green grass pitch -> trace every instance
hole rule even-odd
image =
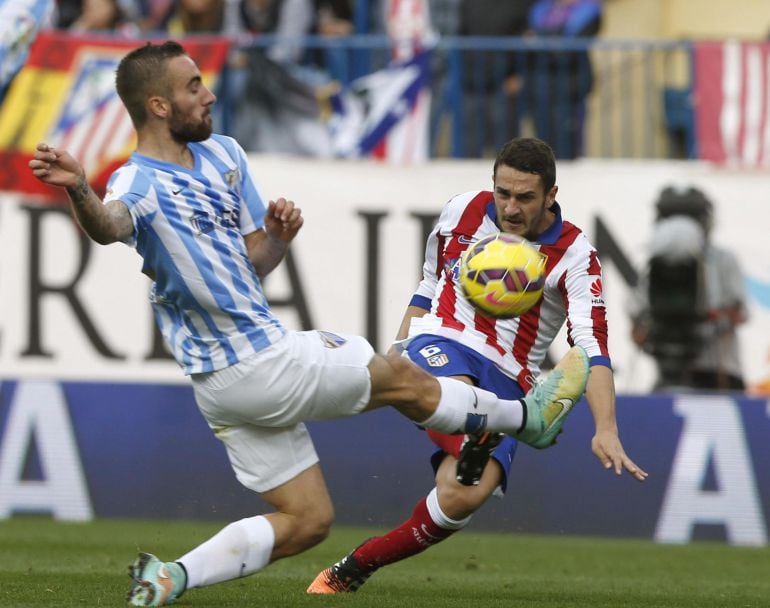
[[[547,608],[657,607],[696,608],[720,607],[741,608],[770,606],[770,548],[737,548],[718,543],[697,543],[681,546],[659,545],[649,541],[478,533],[471,528],[423,554],[377,572],[358,593],[341,596],[308,596],[303,592],[315,574],[377,530],[337,526],[327,541],[302,555],[277,562],[254,576],[186,593],[176,604],[181,607],[293,607],[421,608],[522,607]],[[83,524],[54,522],[47,518],[23,517],[0,521],[0,607],[123,606],[128,580],[125,569],[138,550],[150,551],[166,559],[177,557],[218,530],[221,524],[206,522],[102,520]]]

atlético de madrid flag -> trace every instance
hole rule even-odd
[[[698,42],[695,47],[695,114],[699,154],[700,158],[718,163],[752,167],[770,167],[770,43],[729,42]]]
[[[81,162],[94,189],[101,194],[111,173],[126,160],[135,147],[135,134],[129,117],[115,90],[115,71],[122,56],[134,48],[145,44],[146,40],[97,37],[79,37],[60,32],[44,32],[36,38],[26,64],[14,79],[0,111],[0,190],[37,194],[47,198],[61,196],[60,189],[50,188],[33,177],[27,166],[38,142],[44,141],[56,147],[65,149]],[[184,48],[197,63],[208,86],[212,88],[225,63],[230,43],[227,39],[214,37],[183,40]]]

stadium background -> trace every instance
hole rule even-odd
[[[606,296],[611,308],[612,350],[618,374],[620,424],[628,449],[653,475],[647,485],[607,479],[589,455],[590,418],[586,407],[578,410],[560,447],[540,454],[522,448],[517,459],[515,492],[478,514],[478,526],[513,531],[649,537],[668,542],[685,542],[697,538],[721,538],[733,544],[766,545],[770,498],[766,436],[770,426],[770,407],[765,396],[650,395],[651,362],[631,348],[624,302],[629,295],[628,270],[641,270],[652,223],[655,195],[666,183],[698,183],[715,199],[717,218],[714,238],[737,251],[749,280],[751,322],[741,333],[748,381],[759,387],[766,380],[770,330],[770,278],[764,236],[769,217],[766,165],[715,165],[701,160],[669,159],[663,102],[650,113],[627,117],[617,99],[609,113],[600,106],[605,97],[600,79],[589,105],[587,158],[559,163],[559,183],[567,216],[585,228],[594,241],[607,233],[624,254],[607,260]],[[6,191],[0,199],[0,518],[31,512],[51,513],[59,519],[127,516],[231,519],[260,509],[234,481],[220,445],[207,433],[180,373],[159,348],[135,254],[120,247],[100,249],[81,240],[61,206],[45,204],[38,197]],[[289,194],[301,204],[309,220],[289,265],[266,285],[280,315],[293,327],[313,326],[364,334],[383,349],[392,335],[419,270],[422,235],[442,202],[457,191],[490,185],[490,160],[434,160],[414,166],[360,160],[331,160],[255,154],[250,157],[254,173],[267,197]],[[394,524],[431,483],[426,459],[429,447],[416,429],[388,412],[312,426],[342,523]],[[770,29],[765,3],[607,0],[601,41],[763,40]],[[680,57],[671,69],[639,86],[688,88],[692,67]],[[637,130],[654,132],[653,154],[625,141]],[[605,154],[608,124],[613,154]],[[169,481],[168,469],[185,472]],[[548,505],[570,504],[569,512]],[[12,120],[5,111],[0,126]]]

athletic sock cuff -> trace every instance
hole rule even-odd
[[[459,530],[465,527],[470,522],[472,515],[460,520],[455,520],[448,517],[442,510],[439,504],[436,487],[428,495],[426,499],[426,505],[431,518],[438,527],[448,530]]]

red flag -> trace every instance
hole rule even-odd
[[[746,43],[732,41],[724,43],[696,43],[695,48],[695,96],[696,124],[699,154],[701,158],[719,163],[757,167],[770,165],[770,43]]]

